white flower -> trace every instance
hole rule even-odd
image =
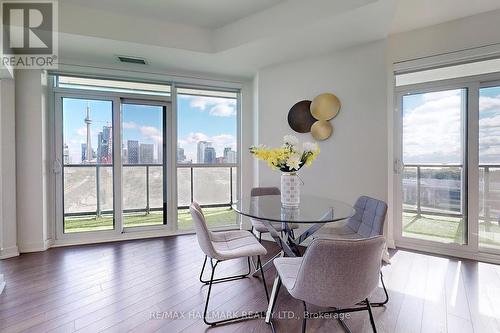
[[[314,152],[318,150],[318,146],[317,143],[308,142],[304,142],[302,146],[304,152]]]
[[[290,146],[294,146],[298,144],[298,140],[295,136],[291,135],[285,135],[283,139],[284,143],[290,145]]]
[[[289,157],[286,162],[286,166],[292,170],[299,170],[300,166],[300,159],[299,155],[295,154]]]

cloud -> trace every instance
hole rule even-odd
[[[189,106],[193,108],[198,109],[201,111],[208,111],[210,115],[222,117],[228,117],[236,115],[236,99],[201,96],[183,96],[183,98],[189,100]]]
[[[404,110],[403,125],[403,149],[404,161],[407,163],[461,163],[461,151],[462,101],[461,90],[454,90],[445,92],[429,93],[419,95],[415,95],[408,97],[414,100],[418,98],[416,107]]]
[[[85,136],[85,138],[87,134],[87,130],[86,126],[84,126],[82,127],[77,129],[76,132],[78,136]]]
[[[140,126],[139,128],[139,132],[145,137],[157,143],[158,143],[162,142],[163,138],[162,133],[158,128],[151,126]]]
[[[122,124],[122,128],[125,129],[134,129],[138,127],[138,125],[134,122],[123,122]]]
[[[222,104],[224,105],[218,105],[211,108],[209,112],[210,115],[218,116],[223,117],[227,117],[234,116],[236,113],[235,107],[233,106]]]

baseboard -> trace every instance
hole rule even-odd
[[[42,242],[36,243],[18,244],[19,252],[22,253],[39,252],[44,251],[51,247],[51,240],[45,240]]]
[[[0,251],[0,259],[5,259],[17,256],[19,256],[19,250],[17,246],[12,246],[14,247],[5,248],[1,250]]]
[[[450,249],[439,247],[435,247],[423,244],[416,244],[399,240],[395,244],[397,249],[406,249],[433,255],[439,255],[461,259],[468,259],[483,262],[495,264],[500,264],[500,257],[499,255],[481,252],[462,251],[458,249]]]

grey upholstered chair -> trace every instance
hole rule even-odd
[[[354,204],[355,211],[355,215],[348,219],[345,224],[333,224],[333,226],[321,229],[320,237],[331,238],[356,239],[365,238],[383,234],[385,220],[387,209],[387,205],[385,202],[366,196],[360,196]]]
[[[270,195],[280,195],[281,193],[279,188],[275,187],[254,187],[251,191],[251,196],[256,197]],[[251,219],[252,227],[252,234],[254,230],[258,232],[258,236],[259,242],[261,242],[263,233],[267,233],[269,232],[265,224],[261,221],[257,219]],[[281,223],[273,222],[272,225],[276,231],[280,232],[284,232],[284,225]],[[290,229],[297,229],[299,225],[290,223],[288,225]]]
[[[385,245],[384,236],[376,236],[371,238],[342,240],[328,239],[315,239],[308,247],[303,257],[287,257],[274,259],[274,263],[278,276],[278,288],[282,283],[290,294],[295,298],[303,301],[305,312],[301,331],[305,333],[306,325],[307,303],[322,307],[329,307],[334,309],[323,313],[338,314],[364,310],[368,311],[373,331],[376,332],[376,328],[369,298],[378,285],[378,276],[380,271],[382,252]],[[347,329],[346,323],[341,319],[341,324]]]
[[[314,238],[333,239],[362,239],[379,235],[383,235],[387,208],[387,204],[380,200],[366,196],[360,196],[354,204],[355,211],[355,215],[348,219],[346,223],[342,224],[335,224],[331,227],[321,229],[317,236]],[[381,302],[375,302],[370,305],[377,307],[384,305],[389,301],[389,297],[383,278],[383,274],[380,270],[380,277],[385,296],[385,300]]]
[[[212,232],[208,229],[202,209],[198,203],[193,202],[190,207],[190,211],[194,224],[199,245],[205,255],[205,259],[203,265],[200,275],[200,281],[205,284],[209,285],[207,297],[204,310],[204,322],[208,325],[214,326],[220,324],[241,320],[255,318],[255,315],[251,315],[229,318],[224,320],[209,322],[207,318],[208,305],[212,286],[215,283],[235,280],[247,277],[251,273],[250,264],[250,257],[257,256],[258,260],[257,263],[260,270],[262,267],[260,256],[267,254],[266,250],[249,231],[241,230],[237,230],[221,232]],[[214,279],[215,270],[218,264],[223,261],[233,259],[244,258],[247,257],[248,271],[246,274],[237,275]],[[203,280],[203,275],[208,257],[212,268],[211,275],[209,280]],[[267,300],[269,301],[269,297],[266,285],[264,274],[262,274],[263,283]]]

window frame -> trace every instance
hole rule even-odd
[[[500,254],[500,249],[487,248],[479,246],[479,94],[482,87],[500,86],[500,73],[483,74],[407,85],[396,86],[393,79],[393,104],[394,108],[393,121],[394,173],[393,171],[394,191],[392,196],[394,224],[393,225],[395,246],[469,258],[482,258],[488,260],[496,260]],[[465,182],[465,187],[467,202],[464,218],[466,218],[465,244],[449,243],[403,237],[402,230],[402,147],[402,99],[404,95],[454,89],[467,88],[467,97],[465,127],[463,134],[465,159],[463,159],[463,167],[468,170],[464,173],[467,178]],[[399,74],[395,72],[394,77]]]
[[[164,234],[177,234],[192,233],[195,229],[178,229],[177,192],[177,170],[178,166],[176,153],[177,149],[177,87],[189,89],[196,89],[236,93],[237,105],[236,109],[237,143],[237,163],[219,165],[225,167],[236,167],[236,198],[240,197],[242,182],[241,177],[242,147],[241,124],[241,87],[218,86],[183,83],[177,84],[172,81],[141,80],[110,76],[106,77],[95,75],[67,74],[63,72],[54,72],[49,74],[49,116],[51,148],[50,153],[54,170],[58,169],[57,164],[62,165],[63,157],[58,155],[58,150],[62,150],[62,121],[58,118],[58,113],[62,113],[62,98],[113,99],[113,114],[119,115],[113,118],[113,128],[120,128],[120,131],[113,130],[113,141],[121,146],[121,102],[130,102],[151,103],[155,105],[165,104],[167,108],[167,136],[170,142],[167,146],[167,154],[172,158],[167,158],[167,224],[150,226],[125,227],[123,223],[122,170],[122,158],[121,149],[114,149],[113,156],[113,175],[114,187],[113,191],[114,209],[114,230],[64,233],[63,200],[62,174],[52,173],[51,181],[54,185],[54,192],[52,196],[55,208],[53,221],[54,235],[57,242],[67,243],[82,242],[105,239],[127,239],[132,234],[142,232],[143,236],[149,231],[160,231]],[[59,87],[55,84],[57,75],[67,76],[158,84],[170,85],[170,96],[151,95]],[[219,230],[238,229],[240,224],[239,217],[235,224],[215,227],[212,230]],[[219,166],[214,163],[209,166]]]

